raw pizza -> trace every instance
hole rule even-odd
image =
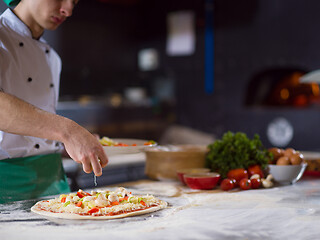
[[[152,195],[134,195],[122,187],[121,187],[113,191],[92,191],[91,194],[80,189],[77,193],[71,193],[67,195],[63,194],[56,198],[55,199],[39,201],[31,208],[31,211],[38,214],[50,217],[69,219],[110,219],[121,218],[144,214],[156,211],[167,207],[167,203],[156,198]]]

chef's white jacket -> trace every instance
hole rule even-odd
[[[11,9],[7,9],[0,17],[0,90],[13,95],[35,106],[51,113],[55,113],[59,92],[59,81],[61,69],[61,60],[57,53],[41,38],[38,40],[33,39],[29,28],[14,14]],[[61,144],[57,142],[49,140],[26,136],[11,134],[0,131],[0,159],[20,157],[43,154],[53,153],[61,150]]]

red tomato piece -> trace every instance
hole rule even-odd
[[[223,180],[220,185],[220,188],[225,191],[228,191],[234,188],[234,181],[231,179],[226,178],[226,179]]]
[[[95,207],[90,210],[87,212],[90,214],[100,211],[98,210],[100,209]]]
[[[77,196],[80,198],[83,198],[85,195],[81,192],[77,192]]]
[[[83,191],[78,191],[77,194],[78,197],[81,198],[85,197],[86,196],[90,196],[92,195],[88,193]]]
[[[61,198],[61,202],[64,203],[66,202],[66,197],[62,197],[64,198]]]
[[[255,174],[257,174],[261,177],[259,178],[264,178],[264,175],[262,170],[260,166],[261,165],[253,165],[248,168],[249,177],[250,177]]]
[[[237,169],[233,169],[228,172],[227,177],[230,179],[235,179],[237,183],[239,183],[241,179],[250,177],[248,176],[248,172],[244,169],[243,168],[239,168]]]
[[[126,201],[127,201],[129,197],[127,196],[126,196],[122,198],[120,196],[119,201],[119,202]]]
[[[116,145],[114,146],[127,146],[129,145],[121,142]]]
[[[241,179],[239,184],[241,189],[243,190],[247,190],[251,189],[251,180],[247,178],[242,178],[244,179]]]
[[[119,202],[117,201],[113,201],[115,202],[111,202],[111,204],[112,206],[119,205]]]
[[[251,183],[251,185],[252,189],[256,189],[260,188],[261,184],[261,180],[258,178],[252,178],[254,179],[250,179]]]

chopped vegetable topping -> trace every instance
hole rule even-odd
[[[97,207],[93,208],[87,212],[90,214],[95,213],[99,211],[99,208],[95,208]]]
[[[115,202],[111,202],[111,204],[112,206],[119,205],[119,202],[117,201],[113,201]]]
[[[130,144],[131,145],[125,143],[119,142],[117,142],[107,137],[103,137],[98,141],[104,146],[118,146],[122,147],[133,146],[137,146],[137,144],[136,143]],[[156,142],[152,140],[150,140],[144,143],[145,146],[146,144],[146,146],[155,144]]]

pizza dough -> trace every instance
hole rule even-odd
[[[71,193],[67,195],[62,194],[57,198],[49,200],[38,201],[31,209],[32,212],[48,217],[78,220],[82,219],[101,220],[122,218],[150,213],[167,207],[167,203],[158,199],[151,195],[134,196],[125,189],[121,187],[114,191],[109,191],[91,192],[91,194],[80,190],[76,193]]]

